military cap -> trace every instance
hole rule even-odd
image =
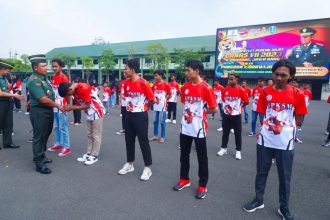
[[[300,36],[307,36],[314,35],[317,31],[315,29],[307,27],[303,27],[305,28],[302,28],[298,31],[300,32]]]
[[[46,60],[46,56],[42,54],[38,54],[36,55],[32,55],[28,57],[30,61],[32,64],[44,63],[48,62]]]
[[[8,69],[12,69],[14,66],[14,64],[4,59],[0,59],[0,68]]]

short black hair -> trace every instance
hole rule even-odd
[[[199,74],[202,74],[204,70],[204,68],[203,63],[199,60],[190,60],[186,62],[185,66],[188,67],[192,68],[194,70],[199,70]]]
[[[264,81],[266,81],[264,77],[258,77],[257,81],[259,82]]]
[[[234,73],[230,73],[229,72],[228,77],[230,76],[234,76],[237,80],[238,79],[240,78],[238,74]]]
[[[292,82],[295,82],[300,83],[302,81],[300,79],[296,78],[292,79]]]
[[[128,61],[127,59],[126,65],[131,69],[132,69],[137,73],[139,72],[140,66],[138,59],[129,59]]]
[[[162,76],[163,78],[164,74],[164,71],[162,70],[155,70],[154,72],[154,76],[156,74]]]
[[[58,88],[58,92],[61,97],[63,97],[67,96],[67,94],[69,90],[69,88],[72,84],[73,83],[64,82],[60,83],[60,84]]]
[[[170,74],[170,77],[174,76],[176,78],[177,77],[175,73],[171,73],[173,74]]]
[[[58,63],[59,66],[63,68],[64,68],[65,65],[63,61],[59,58],[54,58],[54,60],[53,58],[51,62],[54,62]]]
[[[310,85],[312,83],[308,80],[306,80],[302,82],[304,83],[302,84],[306,84]]]
[[[282,59],[278,61],[272,66],[272,73],[274,73],[275,72],[277,68],[282,67],[287,67],[289,69],[290,75],[293,79],[296,73],[296,68],[291,62],[286,59]]]

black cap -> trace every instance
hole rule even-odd
[[[298,31],[300,32],[300,36],[307,36],[314,35],[317,31],[315,29],[307,27],[303,27],[305,28],[302,28]]]
[[[7,69],[13,69],[14,65],[13,63],[9,62],[9,61],[4,59],[0,59],[0,68]]]
[[[29,59],[32,64],[45,63],[47,62],[46,57],[46,56],[42,54],[38,54],[36,55],[32,55],[28,57]]]

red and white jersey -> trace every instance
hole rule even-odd
[[[278,91],[273,88],[273,86],[269,86],[263,90],[260,96],[257,108],[257,112],[258,112],[264,115],[263,123],[260,129],[257,139],[258,144],[266,147],[284,150],[292,150],[296,132],[296,126],[295,115],[303,115],[307,113],[307,111],[304,98],[299,90],[289,85],[284,91]]]
[[[175,103],[177,102],[178,94],[180,90],[180,86],[175,80],[174,82],[170,82],[169,84],[171,91],[171,98],[167,101],[170,102],[175,102]]]
[[[250,103],[249,102],[248,96],[245,90],[243,90],[240,86],[236,86],[233,88],[229,86],[228,86],[226,87],[225,87],[222,94],[223,108],[225,114],[233,116],[234,115],[240,115],[242,112],[242,107],[243,103],[246,104]]]
[[[216,101],[218,104],[222,103],[222,92],[224,88],[222,85],[217,85],[219,86],[213,86],[213,89],[216,97]]]
[[[139,77],[138,79],[133,82],[129,79],[127,79],[124,85],[124,94],[127,99],[127,111],[132,112],[147,112],[148,110],[148,101],[152,101],[154,100],[154,96],[148,82],[144,79]]]
[[[203,81],[195,86],[190,82],[186,83],[181,90],[181,101],[184,105],[184,109],[181,124],[181,133],[193,137],[202,138],[206,137],[208,129],[208,124],[206,114],[207,116],[207,105],[209,108],[213,108],[217,107],[216,98],[215,100],[215,95],[210,85]]]
[[[304,95],[306,106],[307,108],[310,103],[310,101],[312,98],[312,92],[311,91],[307,89],[308,90],[302,90]]]
[[[251,97],[251,89],[247,86],[243,88],[242,86],[242,88],[246,93],[248,97]]]
[[[102,91],[102,101],[104,102],[108,102],[110,100],[111,92],[109,87],[104,87]]]
[[[125,79],[121,81],[119,87],[120,94],[121,104],[122,107],[126,107],[127,105],[127,99],[124,94],[124,85],[126,81],[126,79]]]
[[[75,102],[79,104],[80,105],[85,105],[90,104],[90,108],[86,109],[85,111],[87,120],[90,121],[96,120],[102,118],[105,113],[105,109],[101,101],[98,96],[98,90],[89,85],[85,83],[78,83],[78,88],[77,88],[74,96]]]
[[[253,101],[252,106],[252,110],[255,111],[257,110],[257,107],[260,95],[262,92],[263,90],[264,89],[258,86],[257,86],[253,89],[252,93]]]
[[[13,83],[13,92],[16,93],[23,91],[22,90],[22,82],[19,80],[17,80],[17,81]]]
[[[170,86],[164,81],[160,83],[156,82],[153,84],[152,88],[154,95],[155,101],[153,105],[153,110],[156,111],[162,111],[160,112],[166,111],[167,103],[167,96],[171,95],[171,91]]]
[[[62,105],[66,105],[67,103],[66,97],[61,97],[58,92],[58,88],[61,83],[65,82],[69,82],[69,80],[67,76],[63,73],[62,72],[58,75],[55,74],[53,77],[52,75],[51,82],[52,80],[51,84],[54,92],[55,98],[55,102],[58,104]],[[58,108],[53,108],[54,113],[55,112],[59,112]]]

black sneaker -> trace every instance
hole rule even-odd
[[[261,209],[265,207],[264,206],[263,202],[261,202],[256,199],[255,199],[251,202],[246,204],[243,208],[243,210],[245,210],[247,212],[253,212],[257,210],[257,209]]]
[[[196,197],[195,195],[196,199],[204,199],[206,197],[207,191],[207,187],[205,187],[199,186],[197,192]]]
[[[294,219],[290,212],[288,208],[284,207],[280,207],[278,210],[279,215],[284,219],[282,220],[294,220]]]

